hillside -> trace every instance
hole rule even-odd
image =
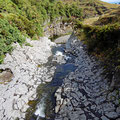
[[[86,19],[82,22],[78,21],[76,22],[75,29],[77,29],[77,33],[80,39],[84,41],[84,42],[87,46],[88,47],[88,51],[96,56],[103,61],[104,65],[106,71],[110,73],[109,76],[111,76],[110,78],[111,82],[112,80],[117,83],[115,83],[116,89],[118,85],[119,86],[120,81],[119,77],[120,77],[120,40],[120,7],[113,9],[109,12],[103,15],[98,17],[94,17]],[[114,77],[114,81],[113,79]]]
[[[78,6],[83,9],[83,14],[84,18],[87,18],[101,15],[114,9],[120,6],[115,4],[113,4],[115,5],[111,4],[98,0],[62,0],[66,3],[70,3],[69,4],[73,2],[73,1],[77,2]]]
[[[93,24],[100,25],[105,25],[109,24],[120,23],[120,7],[119,7],[115,9],[106,14],[104,14],[104,15],[100,17],[98,21],[95,21],[97,22]]]
[[[18,42],[21,46],[24,42],[26,45],[30,45],[26,43],[25,42],[25,37],[29,37],[33,39],[39,39],[40,36],[43,36],[43,26],[44,22],[48,20],[48,21],[52,22],[53,21],[61,16],[67,17],[68,18],[72,16],[77,17],[82,17],[81,8],[78,8],[76,4],[72,3],[71,5],[65,4],[64,5],[61,1],[51,0],[9,0],[1,0],[0,3],[0,35],[1,39],[0,44],[0,63],[2,63],[6,53],[12,51],[12,45],[14,42]]]

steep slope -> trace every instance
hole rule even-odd
[[[93,24],[100,25],[105,25],[109,24],[120,23],[120,7],[117,8],[104,15],[99,18],[100,19]]]
[[[75,27],[77,30],[78,36],[79,36],[81,40],[83,40],[86,45],[87,43],[88,51],[99,57],[104,63],[106,71],[110,73],[108,76],[110,77],[110,81],[112,81],[112,85],[116,88],[118,88],[120,83],[120,53],[119,55],[120,51],[120,8],[115,8],[115,9],[110,11],[110,12],[103,15],[99,17],[86,19],[83,23],[79,21],[78,20],[75,26]]]
[[[104,14],[104,13],[109,12],[109,11],[118,7],[119,7],[119,5],[115,5],[111,4],[98,0],[62,0],[65,2],[69,4],[73,2],[73,1],[77,2],[78,6],[83,9],[83,14],[84,18],[92,17]]]

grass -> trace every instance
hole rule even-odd
[[[63,3],[67,3],[70,4],[74,1],[76,2],[79,7],[83,9],[83,14],[84,18],[95,17],[97,15],[98,16],[106,13],[110,11],[119,7],[120,5],[107,3],[99,0],[65,0],[61,0],[65,2]]]
[[[101,16],[97,22],[96,21],[95,25],[105,25],[109,24],[120,23],[120,8],[115,8],[117,9],[112,10],[108,13],[105,14]]]
[[[80,18],[82,17],[82,13],[81,8],[79,8],[75,2],[72,2],[72,4],[64,4],[63,2],[54,0],[30,0],[1,0],[0,3],[0,64],[3,63],[6,53],[10,53],[13,50],[12,45],[13,43],[17,42],[21,45],[24,43],[29,46],[31,46],[29,44],[25,42],[25,37],[29,37],[32,39],[37,39],[40,37],[38,36],[43,36],[43,23],[46,21],[44,20],[49,20],[52,22],[57,18],[58,18],[61,16],[63,16],[67,18],[75,17],[76,18]]]
[[[98,17],[94,17],[90,18],[84,19],[83,24],[86,25],[92,25],[100,18]]]
[[[99,59],[103,61],[105,65],[105,69],[110,75],[111,76],[115,75],[116,77],[117,82],[115,83],[118,83],[120,75],[120,9],[118,8],[116,8],[99,17],[95,17],[86,19],[82,22],[78,21],[76,21],[75,25],[75,29],[78,36],[87,46],[88,47],[88,51],[92,54],[93,54],[99,58]]]

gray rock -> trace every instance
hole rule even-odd
[[[70,37],[70,35],[68,35],[60,37],[55,40],[55,43],[59,44],[62,43],[66,43]]]
[[[60,107],[58,114],[58,116],[54,119],[56,120],[56,118],[60,118],[64,114],[68,115],[67,118],[71,120],[85,120],[89,119],[86,117],[91,116],[91,119],[100,120],[98,119],[106,120],[113,119],[117,118],[120,115],[118,107],[116,111],[116,109],[115,106],[119,104],[117,99],[116,101],[107,99],[106,95],[107,95],[109,87],[109,83],[107,83],[107,79],[103,76],[100,74],[103,72],[103,68],[99,65],[101,63],[100,62],[95,60],[94,57],[92,57],[88,55],[86,50],[84,50],[84,46],[76,37],[72,35],[67,42],[65,51],[73,54],[73,52],[76,56],[75,60],[73,64],[77,65],[79,67],[73,72],[72,72],[65,77],[63,81],[62,87],[61,87],[58,89],[62,88],[63,90],[64,91],[59,91],[59,94],[56,94],[56,98],[58,95],[59,100],[59,102],[61,98],[59,97],[60,93],[66,96],[67,102],[63,105],[65,106]],[[116,95],[114,90],[114,92],[113,92],[109,94],[109,98]],[[58,99],[56,99],[56,102],[58,102]]]
[[[16,47],[15,48],[11,54],[7,54],[3,64],[0,65],[0,69],[7,70],[12,70],[10,71],[4,71],[4,72],[0,74],[0,83],[1,81],[5,83],[7,82],[7,84],[0,84],[0,104],[1,102],[0,110],[0,120],[5,119],[3,120],[11,119],[9,120],[14,120],[17,118],[21,119],[21,120],[25,118],[25,113],[29,106],[28,105],[28,101],[30,100],[34,100],[36,97],[36,90],[37,86],[41,83],[40,77],[41,79],[43,74],[43,76],[47,76],[46,74],[47,70],[43,68],[39,68],[38,70],[38,64],[43,64],[47,62],[48,61],[48,57],[52,54],[51,49],[52,46],[55,46],[55,44],[50,41],[47,37],[42,37],[44,38],[40,38],[40,40],[33,41],[29,39],[27,39],[27,42],[31,44],[33,47],[28,46],[24,46],[24,44],[22,48],[18,43],[12,45]],[[39,84],[34,84],[38,82],[39,80]],[[41,73],[40,70],[43,70]],[[49,82],[51,80],[50,78]],[[2,108],[3,111],[1,111]]]
[[[114,118],[114,119],[119,115],[115,112],[109,112],[105,114],[108,118]]]
[[[100,118],[103,120],[109,120],[107,117],[103,116]]]

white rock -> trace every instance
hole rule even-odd
[[[9,68],[13,73],[14,77],[13,77],[11,82],[6,85],[1,85],[0,83],[0,105],[1,103],[0,110],[4,108],[4,113],[3,117],[5,115],[7,116],[3,119],[6,120],[8,118],[12,120],[16,120],[14,119],[19,118],[25,117],[24,113],[27,109],[29,106],[27,105],[28,101],[28,99],[30,100],[34,100],[36,97],[36,89],[37,87],[41,82],[40,78],[42,77],[42,73],[43,73],[43,76],[45,76],[47,71],[45,69],[41,69],[43,70],[43,72],[40,72],[37,66],[39,65],[37,64],[42,64],[47,62],[48,57],[52,54],[51,50],[51,46],[52,46],[56,45],[50,41],[47,37],[44,37],[39,40],[37,40],[33,41],[29,39],[27,39],[27,43],[28,41],[33,47],[28,46],[24,46],[24,44],[22,48],[18,43],[12,45],[16,47],[11,54],[6,54],[6,57],[3,64],[0,65],[0,69],[4,69]],[[1,114],[3,113],[2,111],[0,111],[0,116],[2,116]],[[38,73],[38,76],[36,76],[36,73]],[[0,117],[1,120],[2,120],[2,117]],[[34,84],[37,83],[37,85]],[[38,83],[36,82],[39,81]]]

